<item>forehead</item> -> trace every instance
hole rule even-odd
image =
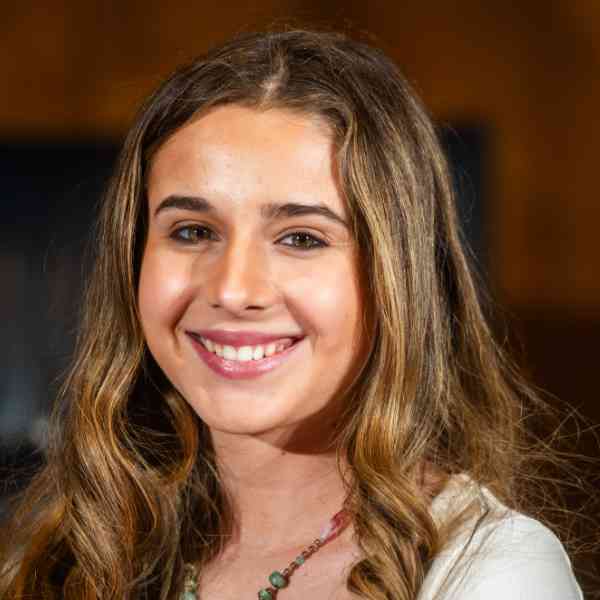
[[[281,109],[258,110],[236,105],[226,105],[211,110],[187,124],[170,137],[157,151],[151,161],[147,184],[150,204],[159,202],[162,197],[172,193],[188,194],[200,191],[233,200],[254,195],[278,201],[307,199],[318,194],[318,199],[345,213],[345,204],[342,200],[338,179],[333,136],[327,123],[321,118]]]

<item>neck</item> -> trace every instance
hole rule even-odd
[[[297,445],[282,441],[280,436],[246,436],[213,432],[212,436],[221,480],[232,502],[235,516],[235,526],[228,547],[238,551],[258,552],[263,555],[305,546],[316,538],[332,516],[340,510],[345,498],[345,491],[335,452],[330,449],[315,451],[313,446],[310,452]]]

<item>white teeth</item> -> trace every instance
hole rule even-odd
[[[253,348],[249,346],[243,346],[238,349],[237,354],[237,360],[247,362],[245,361],[249,361],[253,359]]]
[[[243,346],[238,348],[228,345],[221,345],[201,336],[201,340],[206,349],[227,360],[246,362],[253,360],[260,360],[265,357],[269,357],[286,349],[293,344],[293,340],[288,338],[282,341],[269,343],[265,346],[261,345],[253,346]]]
[[[234,347],[228,345],[224,345],[223,348],[223,358],[227,360],[235,360],[237,357],[237,353]]]

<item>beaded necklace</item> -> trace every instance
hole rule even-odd
[[[258,600],[275,600],[278,591],[288,586],[290,576],[310,557],[314,554],[324,545],[339,535],[345,528],[349,521],[349,513],[343,509],[332,517],[319,537],[303,551],[282,571],[273,571],[269,576],[270,587],[263,588],[258,591]],[[198,600],[198,575],[196,567],[191,564],[186,564],[185,568],[186,572],[184,590],[179,600]]]

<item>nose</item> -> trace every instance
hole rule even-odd
[[[257,244],[253,244],[248,240],[239,239],[224,245],[222,250],[214,257],[207,272],[203,272],[204,278],[203,286],[205,290],[206,298],[211,307],[217,309],[222,309],[234,315],[242,315],[251,310],[259,311],[268,308],[275,300],[275,291],[269,276],[269,268],[265,253]]]

